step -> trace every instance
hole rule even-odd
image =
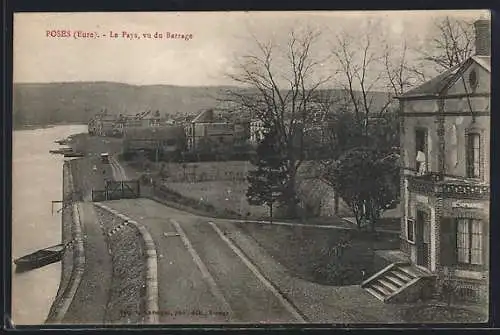
[[[421,276],[417,271],[410,267],[399,267],[398,269],[405,272],[407,275],[411,276],[412,279],[416,278]]]
[[[390,296],[392,292],[387,289],[388,288],[383,287],[383,285],[376,282],[375,282],[371,284],[370,287],[376,290],[381,293],[384,297]]]
[[[393,275],[403,281],[405,284],[411,281],[412,279],[412,278],[408,276],[405,272],[397,271],[399,269],[395,269],[391,271],[390,274]]]
[[[405,285],[405,282],[398,278],[399,277],[394,276],[389,273],[384,277],[384,278],[394,284],[399,287],[401,287]]]
[[[364,289],[381,301],[385,301],[385,297],[377,291],[371,288],[372,287],[368,287]]]
[[[384,286],[386,288],[391,291],[391,295],[394,292],[398,290],[398,286],[395,285],[384,278],[380,278],[379,280],[378,278],[378,282]]]

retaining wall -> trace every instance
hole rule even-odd
[[[71,202],[74,198],[75,187],[73,177],[72,169],[70,161],[65,161],[63,165],[63,190],[62,217],[61,221],[62,227],[62,243],[67,243],[72,242],[66,250],[61,261],[61,279],[58,291],[47,318],[46,323],[61,323],[72,301],[82,277],[85,264],[85,256],[82,237],[82,230],[79,213],[78,205]]]
[[[125,224],[125,221],[96,204],[95,210],[101,224],[101,228],[106,237],[106,241],[110,252],[112,256],[113,266],[112,282],[105,319],[106,323],[132,324],[143,323],[150,323],[146,315],[148,294],[146,285],[147,249],[144,240],[138,227],[132,224]]]

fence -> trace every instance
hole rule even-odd
[[[92,201],[96,202],[110,200],[129,199],[136,198],[140,197],[140,180],[130,180],[128,181],[107,181],[106,185],[104,190],[92,190]]]

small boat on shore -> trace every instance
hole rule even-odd
[[[41,267],[61,260],[65,250],[65,244],[59,244],[43,249],[42,249],[30,254],[19,258],[14,260],[14,262],[16,265],[16,271],[25,271]]]
[[[64,156],[66,158],[73,158],[84,157],[85,155],[84,153],[80,152],[68,152],[70,153],[65,153]]]
[[[65,147],[57,149],[49,150],[49,153],[54,154],[62,154],[62,155],[66,154],[73,153],[73,149],[70,147]]]
[[[68,143],[68,139],[59,139],[61,140],[57,140],[53,142],[61,145],[67,145]]]

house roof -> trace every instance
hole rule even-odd
[[[462,67],[459,65],[449,69],[437,76],[417,87],[405,93],[398,98],[416,97],[420,96],[437,95],[453,80],[454,76],[458,71]]]
[[[457,74],[474,62],[478,64],[486,70],[486,71],[491,72],[490,57],[488,56],[473,56],[462,63],[452,68],[447,70],[439,75],[417,87],[396,98],[402,99],[415,97],[430,96],[437,96],[443,92],[448,86],[450,84],[457,78]]]
[[[212,122],[214,118],[214,114],[213,110],[209,109],[207,110],[205,110],[199,113],[192,121],[193,122],[197,123]]]
[[[472,59],[485,69],[487,71],[491,73],[491,57],[489,56],[473,56]]]

